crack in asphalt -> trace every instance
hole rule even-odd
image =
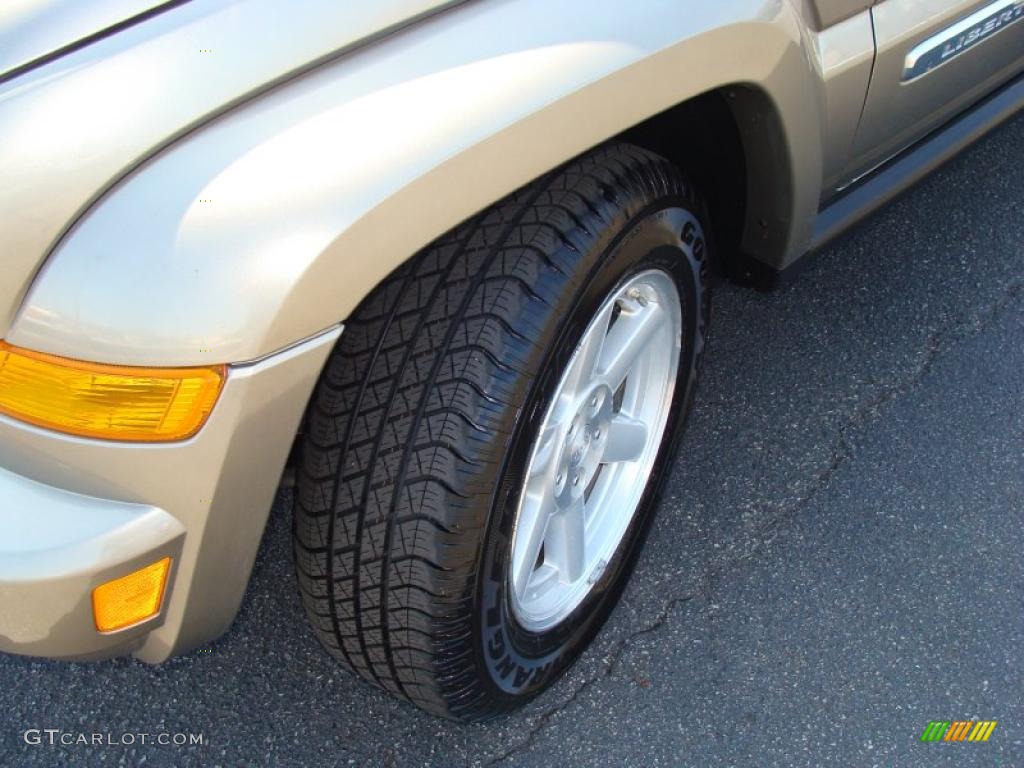
[[[540,714],[522,739],[508,749],[484,762],[484,766],[496,765],[527,749],[531,746],[550,720],[574,702],[583,693],[601,680],[613,675],[627,647],[636,639],[647,634],[655,633],[667,623],[673,611],[680,605],[697,596],[699,590],[672,598],[663,605],[653,621],[646,626],[619,639],[612,647],[599,671],[585,680],[560,703]]]
[[[759,552],[779,535],[783,524],[808,505],[829,486],[836,473],[854,454],[847,436],[874,422],[882,408],[913,390],[928,376],[937,360],[966,341],[986,331],[1012,303],[1024,297],[1024,281],[1017,281],[1008,285],[983,311],[961,319],[931,333],[925,342],[919,364],[904,377],[867,397],[838,428],[830,453],[829,462],[807,484],[806,491],[780,507],[780,511],[759,527],[756,541],[749,551],[727,561],[731,564],[750,557]]]
[[[672,614],[679,606],[700,595],[710,592],[714,584],[728,569],[762,551],[782,532],[784,525],[828,488],[838,471],[854,454],[848,435],[873,423],[883,407],[914,390],[928,375],[939,358],[990,328],[1009,306],[1024,297],[1024,281],[1017,281],[1008,285],[983,311],[963,318],[933,332],[927,338],[919,364],[899,380],[866,398],[838,428],[831,449],[828,463],[808,482],[805,492],[779,507],[779,512],[757,529],[755,542],[747,551],[714,561],[702,577],[699,588],[668,599],[649,624],[625,635],[615,642],[598,672],[585,679],[562,701],[540,714],[518,742],[484,762],[482,766],[495,766],[531,748],[551,720],[578,700],[587,690],[615,673],[627,649],[637,638],[657,632],[667,624]]]

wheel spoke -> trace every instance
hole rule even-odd
[[[582,575],[585,562],[585,509],[583,499],[579,498],[569,506],[561,510],[551,518],[545,538],[545,561],[555,567],[558,571],[559,579],[562,583],[571,584],[577,581]]]
[[[606,297],[583,331],[570,357],[558,354],[562,374],[539,425],[531,418],[535,431],[528,467],[522,483],[507,573],[511,608],[518,620],[531,631],[544,631],[561,623],[580,605],[621,545],[649,477],[652,458],[664,432],[669,402],[666,397],[677,371],[682,330],[679,296],[670,276],[655,268],[627,279]]]
[[[662,328],[666,321],[665,311],[655,302],[634,311],[623,311],[607,335],[601,351],[597,374],[608,383],[613,391],[619,387],[658,330]]]
[[[554,470],[554,464],[558,456],[558,449],[564,437],[564,427],[558,423],[546,423],[537,438],[537,446],[531,463],[530,474],[534,477],[550,475]]]
[[[524,495],[516,524],[515,543],[512,552],[512,586],[516,595],[522,600],[537,562],[538,556],[548,528],[554,501],[547,492],[531,493],[528,488]]]
[[[561,390],[562,398],[574,403],[581,389],[586,386],[593,380],[604,346],[613,311],[614,305],[609,303],[594,320],[588,329],[574,354],[569,368],[564,378]]]
[[[611,421],[607,440],[602,459],[604,463],[635,461],[641,458],[644,449],[647,443],[648,433],[647,425],[643,422],[620,414]]]

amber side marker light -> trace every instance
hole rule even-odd
[[[206,421],[221,391],[226,375],[226,366],[173,368],[130,367],[88,363],[18,348],[0,341],[0,414],[38,426],[78,436],[123,441],[154,442],[181,440],[193,436]]]
[[[157,614],[160,610],[172,559],[167,557],[160,561],[98,586],[93,590],[92,597],[93,609],[96,628],[101,632],[111,632],[136,624]]]

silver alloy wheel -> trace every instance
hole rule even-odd
[[[603,573],[629,526],[646,486],[665,430],[678,369],[682,328],[679,293],[669,274],[654,268],[633,277],[610,294],[587,327],[559,383],[535,439],[517,511],[510,562],[511,607],[516,618],[528,631],[541,632],[560,624],[580,604]]]

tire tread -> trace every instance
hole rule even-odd
[[[578,276],[576,265],[598,236],[619,218],[620,199],[685,194],[685,185],[667,161],[639,148],[621,143],[606,145],[537,180],[469,220],[416,255],[380,284],[353,313],[326,367],[309,409],[309,428],[302,444],[294,517],[294,554],[301,597],[315,632],[330,653],[367,680],[434,713],[458,719],[475,719],[493,713],[475,672],[472,648],[472,591],[496,477],[529,379],[546,342],[543,323]]]

